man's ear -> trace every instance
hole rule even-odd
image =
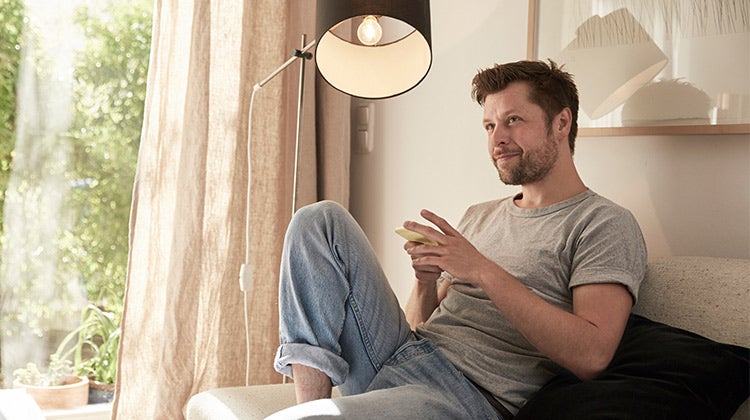
[[[565,107],[560,113],[558,113],[553,122],[553,130],[560,134],[563,134],[566,140],[571,128],[572,114],[569,108]]]

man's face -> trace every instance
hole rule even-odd
[[[491,159],[499,174],[500,178],[505,184],[514,185],[531,184],[542,180],[555,165],[558,155],[558,143],[552,136],[547,126],[544,112],[541,107],[528,100],[529,87],[524,82],[514,82],[502,91],[488,95],[484,104],[483,124],[488,136],[488,149]]]

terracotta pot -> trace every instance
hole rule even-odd
[[[88,405],[88,398],[89,380],[85,377],[72,377],[65,384],[56,386],[30,386],[14,381],[14,388],[24,388],[29,395],[34,399],[41,409],[65,409]]]

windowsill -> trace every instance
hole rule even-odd
[[[108,420],[111,418],[112,410],[112,403],[102,403],[98,404],[90,404],[85,406],[69,409],[57,409],[43,410],[43,414],[47,420]]]

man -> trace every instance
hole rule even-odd
[[[503,182],[522,187],[518,195],[469,207],[457,229],[435,214],[424,209],[420,215],[435,227],[407,220],[403,226],[436,242],[437,246],[409,241],[404,246],[417,276],[404,314],[401,310],[366,238],[349,214],[331,201],[301,208],[289,226],[282,257],[280,293],[280,345],[274,368],[294,377],[298,403],[308,403],[276,414],[280,417],[332,415],[355,418],[510,418],[546,382],[562,368],[585,380],[594,378],[607,367],[617,347],[645,271],[646,253],[640,229],[630,213],[586,188],[577,172],[572,158],[577,127],[578,96],[571,76],[552,63],[524,61],[501,65],[479,72],[473,80],[473,96],[483,108],[483,124],[487,134],[489,155]],[[332,385],[338,386],[345,397],[329,400]]]

